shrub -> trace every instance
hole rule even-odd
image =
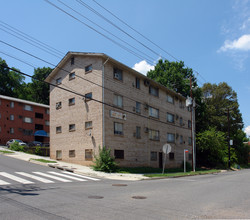
[[[93,169],[97,171],[109,172],[113,172],[117,170],[117,165],[114,158],[110,154],[111,149],[109,149],[104,146],[102,147],[104,148],[100,148],[99,146],[99,153],[96,157],[95,155],[95,162],[94,160],[95,165],[93,165]]]
[[[186,171],[191,171],[192,169],[192,165],[188,162],[186,160]],[[183,160],[180,168],[184,169],[184,162]]]
[[[36,146],[35,150],[35,154],[38,155],[42,155],[42,150],[40,146]]]
[[[18,144],[20,143],[17,142],[13,142],[15,143],[10,144],[10,150],[16,151],[20,151],[24,152],[24,146]]]

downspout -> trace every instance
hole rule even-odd
[[[105,90],[104,92],[105,88],[104,90],[105,87],[104,82],[105,77],[104,79],[104,67],[107,62],[108,62],[109,58],[109,56],[106,61],[103,63],[102,68],[102,100],[103,104],[102,105],[102,118],[103,116],[102,121],[102,134],[103,138],[102,143],[103,141],[103,146],[101,147],[105,146],[105,107],[104,102],[105,102],[104,98],[104,94]]]

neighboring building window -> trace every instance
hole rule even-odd
[[[135,80],[136,88],[139,89],[140,89],[140,79],[136,77],[136,82]]]
[[[37,113],[36,111],[35,116],[35,118],[38,118],[43,119],[43,114],[41,113]]]
[[[192,138],[190,136],[188,139],[188,144],[191,145],[192,145]]]
[[[114,150],[114,153],[115,159],[124,159],[124,150]]]
[[[51,125],[50,124],[48,120],[45,120],[45,125],[47,126]]]
[[[14,128],[10,128],[10,134],[14,134]]]
[[[191,128],[192,122],[191,124],[191,120],[188,120],[188,128]]]
[[[13,108],[14,108],[14,102],[10,102],[10,107]]]
[[[0,114],[0,120],[1,118],[1,112]]]
[[[174,159],[174,154],[175,153],[171,152],[169,154],[169,160],[174,160],[175,158]]]
[[[122,108],[123,106],[123,97],[119,95],[114,94],[114,97],[113,104],[118,107]]]
[[[35,124],[35,130],[43,130],[43,125],[41,124]]]
[[[74,65],[74,61],[75,61],[73,56],[72,58],[71,56],[71,65]]]
[[[180,124],[182,127],[183,123],[183,119],[184,118],[180,117]]]
[[[70,124],[69,127],[69,131],[75,131],[75,124]]]
[[[33,134],[33,130],[23,129],[23,134],[29,136],[31,136]]]
[[[69,74],[69,80],[75,79],[75,72],[73,72]]]
[[[92,92],[85,94],[85,101],[90,101],[92,98]]]
[[[136,102],[136,110],[135,108],[136,112],[137,113],[141,113],[141,103],[140,102]]]
[[[92,149],[85,149],[85,160],[88,161],[92,161],[93,159],[93,153]]]
[[[139,139],[141,138],[141,127],[137,126],[136,127],[136,138]]]
[[[75,150],[69,150],[69,157],[75,157]]]
[[[24,118],[20,115],[18,116],[20,120],[21,119]]]
[[[151,86],[149,86],[149,92],[150,94],[158,97],[159,95],[159,89],[155,87]]]
[[[172,96],[168,94],[167,95],[167,102],[174,104],[172,103],[174,103],[174,99],[173,96]]]
[[[114,122],[114,134],[119,135],[123,135],[123,124],[121,123]]]
[[[30,105],[24,105],[24,110],[31,111],[33,111],[33,107]]]
[[[45,113],[48,114],[50,114],[50,110],[49,109],[45,109]]]
[[[122,81],[123,79],[123,74],[122,70],[118,69],[119,68],[114,68],[113,71],[113,75],[114,79],[116,79]]]
[[[10,115],[10,120],[14,120],[14,115]]]
[[[151,161],[157,161],[157,152],[153,151],[151,151]]]
[[[74,105],[75,105],[75,98],[70,98],[68,101],[69,106]]]
[[[149,116],[156,118],[159,118],[159,110],[152,107],[149,107]]]
[[[160,139],[159,132],[160,131],[156,130],[149,129],[149,139],[151,140],[155,140],[159,141]]]
[[[61,150],[57,150],[56,153],[56,158],[57,160],[61,160],[62,158],[62,151]]]
[[[181,135],[179,140],[180,144],[183,144],[183,136]]]
[[[179,101],[179,106],[180,108],[184,108],[184,105],[182,101]]]
[[[172,143],[176,142],[175,141],[175,134],[171,133],[167,133],[167,142]]]
[[[92,65],[93,64],[86,66],[85,69],[85,73],[91,72],[93,68]]]
[[[61,78],[57,78],[56,81],[56,85],[58,85],[62,83],[62,78],[60,77]]]
[[[62,106],[62,102],[57,102],[56,104],[56,108],[57,110],[61,108]]]
[[[23,120],[25,123],[32,123],[33,122],[32,118],[28,117],[24,117]]]
[[[85,122],[85,129],[91,129],[92,127],[92,121],[89,121]]]
[[[173,123],[174,123],[174,115],[170,113],[167,113],[167,121]]]
[[[56,128],[56,133],[61,133],[62,132],[62,128],[63,127],[59,126],[57,127]]]

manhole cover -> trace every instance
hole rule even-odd
[[[117,187],[127,186],[127,184],[112,184],[112,186],[119,186]]]
[[[136,199],[146,199],[148,197],[142,196],[134,196],[131,198]]]
[[[105,197],[99,196],[88,196],[89,199],[103,199]]]

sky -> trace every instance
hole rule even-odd
[[[47,66],[54,67],[68,51],[104,53],[132,68],[144,74],[154,66],[160,58],[172,61],[184,61],[185,65],[193,70],[200,86],[207,82],[214,83],[226,82],[238,94],[238,100],[244,123],[244,129],[250,137],[250,72],[250,0],[127,0],[49,0],[50,2],[66,11],[67,13],[61,11],[50,4],[45,0],[7,0],[0,0],[2,10],[0,14],[0,57],[5,60],[10,67],[15,67],[28,74],[33,75],[34,68]],[[35,47],[34,39],[40,40],[40,48]],[[19,35],[17,37],[17,30],[22,32],[25,40]],[[29,53],[43,60],[39,60],[27,54]],[[49,51],[50,47],[55,48],[54,52]],[[26,54],[12,46],[27,52]],[[51,46],[46,48],[42,43]],[[26,34],[34,38],[28,39]],[[17,29],[14,33],[12,28]],[[67,8],[65,4],[73,9]]]

